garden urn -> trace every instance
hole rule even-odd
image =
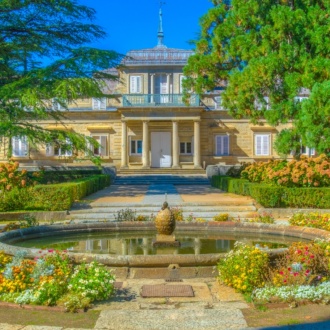
[[[155,219],[155,223],[158,235],[170,235],[174,232],[175,226],[175,219],[173,214],[169,208],[168,207],[168,203],[164,201],[162,208],[157,215]]]

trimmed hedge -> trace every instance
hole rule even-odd
[[[31,210],[56,211],[67,210],[72,206],[73,202],[104,188],[110,185],[110,175],[96,175],[79,179],[71,182],[47,185],[39,185],[25,189],[17,189],[5,194],[0,202],[0,211]]]
[[[81,169],[77,170],[60,170],[56,171],[48,170],[40,172],[41,171],[35,172],[28,172],[28,177],[34,181],[36,181],[40,184],[61,183],[71,181],[82,178],[98,175],[102,174],[102,170],[100,169],[86,170]]]
[[[265,207],[278,207],[321,208],[330,208],[330,188],[291,188],[275,186],[264,184],[252,183],[245,179],[239,179],[223,176],[213,176],[211,182],[212,186],[216,187],[224,191],[241,195],[248,195],[255,199],[259,203]]]

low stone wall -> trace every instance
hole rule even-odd
[[[155,230],[154,223],[148,222],[111,222],[107,223],[90,223],[71,225],[59,225],[41,226],[19,230],[12,231],[0,234],[0,250],[4,251],[8,254],[13,255],[19,251],[25,251],[28,258],[33,258],[41,256],[52,252],[46,250],[23,248],[10,245],[11,242],[32,238],[65,234],[69,233],[100,232],[123,232],[134,231],[149,232]],[[312,228],[252,223],[218,222],[208,222],[206,223],[178,223],[176,232],[191,232],[195,231],[200,233],[204,232],[212,234],[218,233],[265,234],[311,240],[318,238],[324,239],[330,241],[330,232]],[[116,256],[98,254],[76,253],[69,253],[77,263],[84,261],[90,262],[95,260],[108,266],[119,267],[167,267],[171,264],[177,264],[184,267],[191,266],[206,266],[215,265],[224,254],[186,255],[156,255],[136,256],[132,255]],[[270,256],[273,257],[284,252],[286,249],[276,249],[269,251]]]
[[[28,211],[24,212],[0,212],[0,221],[16,221],[23,220],[24,216],[28,215],[35,216],[36,220],[41,221],[49,222],[56,221],[61,221],[65,220],[67,215],[67,211],[49,211],[31,212]]]
[[[222,175],[222,176],[226,175],[229,170],[229,169],[234,168],[240,169],[241,165],[208,165],[206,168],[206,173],[207,177],[211,180],[212,176]]]

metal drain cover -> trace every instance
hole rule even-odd
[[[191,285],[171,285],[161,284],[159,285],[144,285],[142,286],[141,295],[143,298],[164,297],[194,297],[194,293]]]

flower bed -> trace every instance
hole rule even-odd
[[[330,302],[330,242],[319,240],[311,243],[293,243],[284,255],[276,260],[273,264],[268,260],[268,255],[258,248],[250,246],[240,243],[236,244],[234,249],[222,260],[218,263],[219,281],[233,288],[242,293],[250,295],[255,301],[270,302],[290,302],[295,301]]]
[[[302,213],[296,213],[291,217],[289,221],[290,225],[301,226],[316,228],[330,231],[330,214],[326,213],[322,214],[318,213],[310,213],[306,214]]]
[[[107,299],[114,293],[114,277],[111,272],[101,265],[96,262],[74,266],[72,261],[66,253],[53,252],[43,257],[32,260],[24,259],[24,253],[19,253],[14,257],[9,257],[0,251],[0,300],[20,304],[27,304],[53,306],[58,305],[63,306],[69,311],[88,308],[93,301]]]

